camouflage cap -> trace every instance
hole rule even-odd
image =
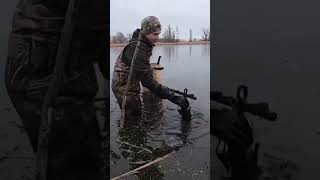
[[[158,18],[154,16],[149,16],[147,17],[142,20],[141,27],[141,33],[144,34],[149,34],[156,31],[161,30],[161,26],[160,22]]]

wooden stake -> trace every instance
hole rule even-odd
[[[117,180],[124,177],[137,173],[140,170],[150,166],[164,160],[169,157],[176,152],[174,151],[166,155],[156,159],[155,160],[148,163],[140,167],[126,173],[119,176],[115,177],[109,180]]]

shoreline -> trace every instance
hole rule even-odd
[[[186,45],[201,44],[210,44],[210,41],[194,41],[192,42],[158,42],[154,45],[158,46],[161,45],[159,46],[168,45]],[[124,47],[129,43],[119,43],[113,44],[115,43],[110,43],[110,47]]]

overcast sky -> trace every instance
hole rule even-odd
[[[189,39],[189,31],[191,27],[193,34],[194,38],[201,38],[201,28],[210,28],[210,0],[142,0],[111,0],[110,9],[110,31],[111,35],[115,35],[116,32],[121,32],[125,34],[133,32],[136,28],[140,28],[141,21],[144,17],[152,15],[158,17],[162,25],[163,30],[169,25],[179,28],[179,38],[185,39]]]

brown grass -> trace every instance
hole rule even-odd
[[[155,44],[157,45],[161,45],[159,46],[168,45],[184,45],[199,44],[210,44],[210,41],[193,41],[191,42],[159,42]],[[121,43],[113,44],[115,43],[110,43],[110,47],[124,47],[128,44],[126,43]]]

